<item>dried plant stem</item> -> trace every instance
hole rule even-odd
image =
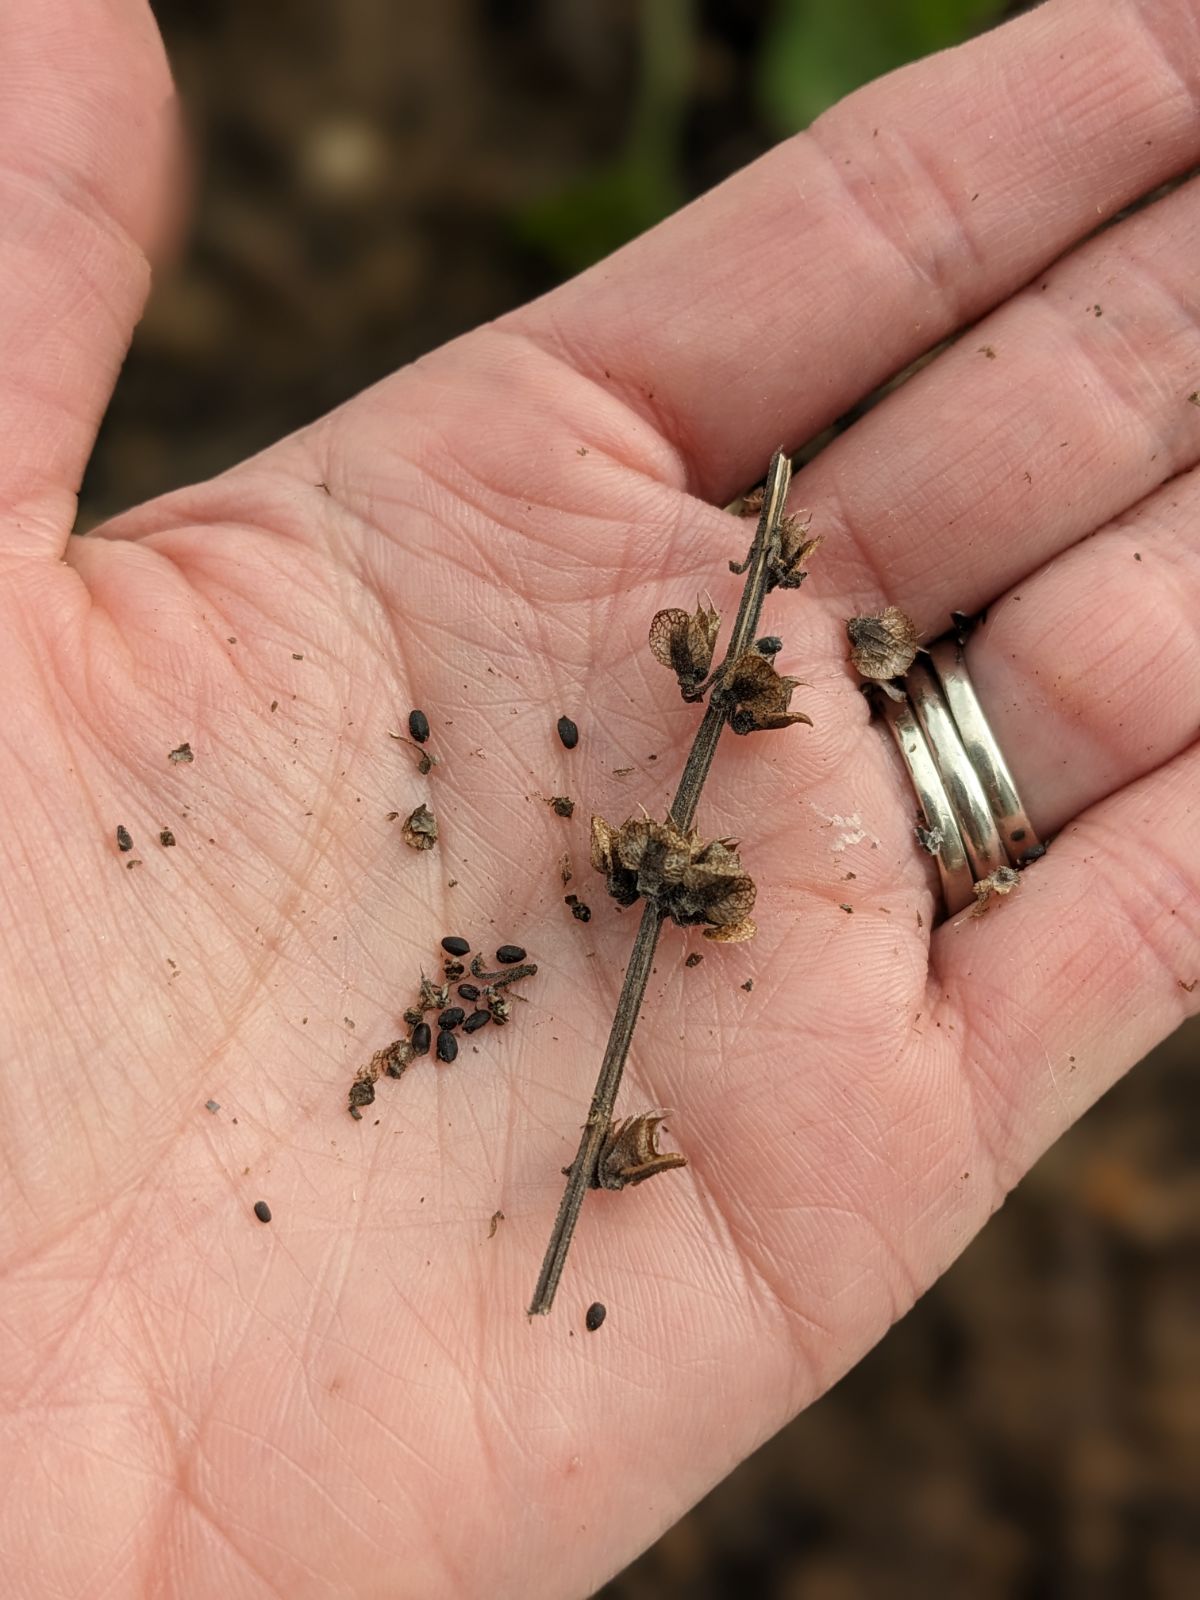
[[[656,902],[646,901],[621,990],[610,1035],[577,1153],[568,1171],[567,1181],[528,1314],[547,1314],[551,1309],[586,1191],[591,1184],[602,1142],[609,1128],[634,1029],[641,1010],[664,917]],[[759,625],[772,557],[779,553],[779,529],[791,476],[791,461],[781,448],[773,455],[766,478],[762,509],[747,563],[745,582],[725,662],[735,661],[751,646]],[[726,719],[718,671],[704,716],[693,742],[670,812],[670,820],[682,831],[691,827]]]

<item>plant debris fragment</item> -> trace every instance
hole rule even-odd
[[[575,894],[569,894],[564,897],[565,902],[571,910],[572,916],[577,920],[584,923],[590,921],[592,913],[590,907],[584,903]]]
[[[168,828],[163,827],[159,833],[159,841],[161,846],[166,847],[174,847],[176,844],[176,838],[172,831]]]
[[[168,753],[168,760],[176,764],[194,762],[194,754],[189,743],[185,741]]]
[[[972,917],[979,917],[986,913],[995,899],[1009,894],[1018,887],[1020,880],[1020,873],[1012,866],[1002,865],[995,868],[992,873],[974,883],[973,888],[975,903],[971,913]]]
[[[546,802],[558,817],[568,819],[572,816],[575,808],[575,803],[572,798],[565,796],[552,796]]]
[[[116,829],[116,841],[118,849],[121,853],[129,852],[133,847],[133,839],[127,828],[123,825],[118,825]]]
[[[402,832],[405,842],[414,849],[423,851],[432,849],[438,840],[438,825],[435,815],[422,803],[407,817],[402,825]]]

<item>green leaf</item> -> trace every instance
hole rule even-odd
[[[918,57],[960,42],[1000,15],[1004,0],[776,0],[757,75],[759,106],[776,132],[787,134],[805,126],[830,105],[864,83]]]

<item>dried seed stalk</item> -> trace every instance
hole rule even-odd
[[[695,737],[667,820],[682,835],[691,831],[700,796],[731,708],[728,696],[722,692],[721,675],[753,647],[765,597],[773,586],[792,587],[799,583],[800,546],[796,530],[784,537],[784,507],[791,477],[791,462],[781,448],[772,458],[765,481],[762,506],[754,538],[746,561],[733,569],[747,574],[729,645]],[[602,1148],[614,1131],[613,1110],[636,1022],[642,1005],[665,912],[657,899],[647,899],[629,960],[610,1035],[576,1156],[567,1170],[567,1182],[528,1313],[546,1315],[551,1309],[585,1193],[594,1181]]]

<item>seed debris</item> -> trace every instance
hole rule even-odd
[[[413,849],[424,851],[432,849],[438,840],[439,833],[436,816],[422,803],[408,816],[402,825],[402,832],[405,842]]]
[[[116,840],[119,851],[124,852],[130,851],[133,847],[133,842],[132,837],[127,828],[123,825],[118,825],[116,829]]]
[[[168,753],[168,760],[176,764],[194,762],[194,755],[189,742],[185,741]]]

